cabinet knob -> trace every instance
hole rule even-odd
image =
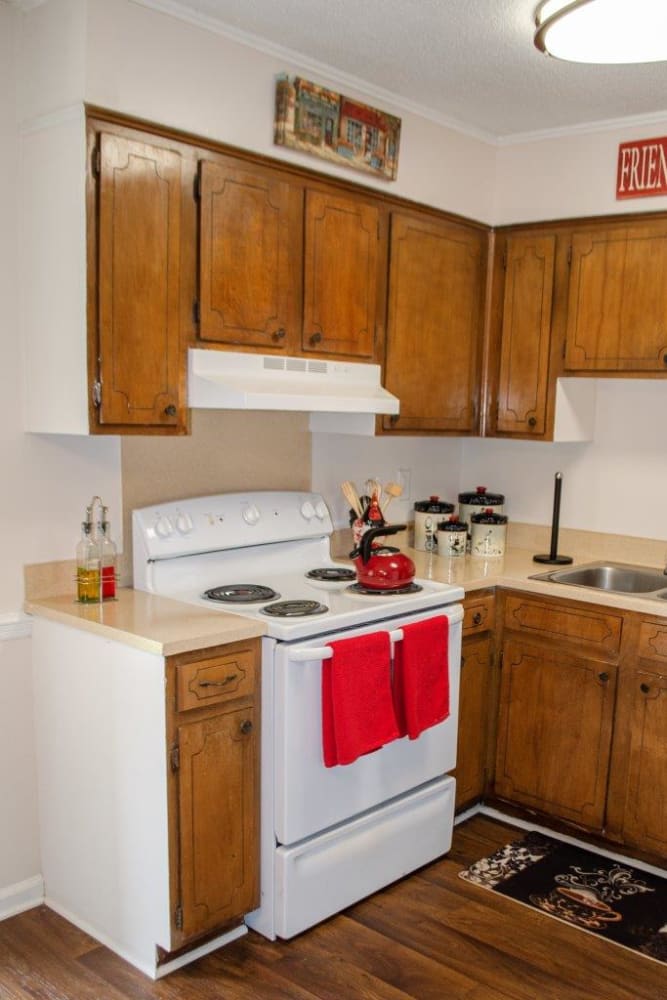
[[[164,408],[164,414],[169,417],[174,417],[177,413],[177,409],[174,404],[170,404]]]
[[[284,328],[280,328],[273,333],[272,338],[275,342],[277,342],[285,338],[286,334],[286,330]]]
[[[645,683],[641,683],[640,685],[640,689],[643,694],[647,694],[650,693],[650,685],[649,685]]]
[[[667,354],[664,354],[662,360],[664,365],[667,366]]]
[[[479,610],[473,614],[472,621],[474,625],[479,625],[482,621],[482,614]]]
[[[609,678],[609,673],[605,672],[602,672],[598,674],[598,678],[601,682],[606,683],[608,682]]]
[[[392,425],[396,425],[400,419],[400,415],[398,414],[394,414],[390,415],[390,422]]]
[[[529,427],[533,428],[537,425],[537,421],[536,417],[532,416],[527,420]]]
[[[251,732],[253,728],[253,724],[251,720],[247,719],[240,724],[240,732],[245,735]]]
[[[322,332],[314,332],[310,337],[310,341],[311,345],[315,345],[321,342],[322,338]]]

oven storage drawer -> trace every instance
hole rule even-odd
[[[289,938],[449,851],[452,838],[455,791],[455,779],[446,776],[336,828],[332,829],[294,846],[277,848],[275,868],[276,916],[275,931],[280,938]]]

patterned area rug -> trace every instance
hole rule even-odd
[[[667,964],[667,880],[597,854],[533,832],[523,838],[506,845],[487,858],[481,859],[459,875],[463,879],[506,896],[656,960]]]

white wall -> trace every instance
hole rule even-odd
[[[553,504],[554,476],[557,471],[563,472],[561,525],[565,527],[667,540],[667,450],[665,446],[665,429],[667,425],[667,386],[662,380],[616,380],[598,380],[595,433],[594,441],[582,444],[545,444],[527,441],[468,440],[464,442],[461,475],[468,483],[483,482],[507,496],[507,513],[514,520],[537,524],[550,524]],[[659,562],[667,553],[667,546],[656,554]]]

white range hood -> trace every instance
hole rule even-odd
[[[304,358],[274,356],[209,349],[188,349],[188,405],[193,408],[210,408],[296,411],[333,414],[398,414],[400,401],[380,385],[380,366],[376,365]]]

